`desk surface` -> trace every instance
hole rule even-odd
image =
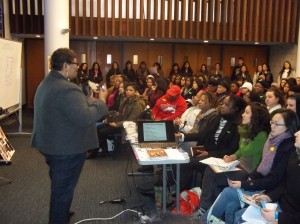
[[[146,148],[140,148],[138,142],[137,125],[133,122],[124,122],[124,126],[126,133],[126,138],[130,143],[134,152],[135,156],[137,160],[140,165],[148,165],[169,164],[175,164],[188,163],[190,160],[188,153],[181,151],[181,149],[175,149],[169,148],[165,149],[166,154],[167,153],[168,157],[164,159],[150,159],[148,155],[147,150]]]

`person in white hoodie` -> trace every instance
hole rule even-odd
[[[182,115],[181,117],[176,117],[178,118],[174,119],[174,124],[178,129],[179,132],[184,133],[189,133],[192,128],[194,127],[194,122],[195,124],[196,117],[200,112],[201,111],[198,105],[199,104],[200,96],[202,91],[199,91],[192,99],[188,100],[192,105],[192,106],[187,109]]]

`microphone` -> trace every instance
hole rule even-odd
[[[178,130],[181,130],[186,126],[187,122],[188,121],[184,121],[183,126]]]

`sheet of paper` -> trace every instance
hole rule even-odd
[[[242,216],[243,220],[247,221],[247,223],[252,224],[267,224],[268,222],[269,221],[265,220],[261,214],[261,209],[260,209],[257,207],[250,205],[243,214]],[[266,203],[266,208],[271,209],[276,209],[278,205],[275,203]]]
[[[216,166],[222,168],[220,169],[224,168],[224,170],[228,170],[231,169],[235,167],[239,164],[239,160],[235,160],[235,161],[229,163],[225,163],[223,159],[213,157],[209,157],[209,158],[202,160],[198,161],[205,164],[210,165]]]
[[[89,81],[88,83],[90,87],[94,90],[98,90],[97,89],[99,85],[96,83]]]

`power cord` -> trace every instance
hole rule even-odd
[[[122,198],[117,198],[109,200],[105,200],[104,202],[104,200],[99,202],[100,205],[108,203],[115,204],[119,204],[123,205],[126,204],[126,200],[124,199],[129,198],[132,196],[132,192],[130,187],[129,184],[127,173],[126,173],[125,177],[127,186],[129,191],[129,195],[126,196]],[[126,172],[128,168],[129,164],[129,159],[128,159],[125,171]],[[114,145],[113,146],[114,148]],[[127,150],[128,152],[128,149]]]
[[[84,222],[93,221],[104,221],[111,220],[117,217],[126,212],[133,212],[137,214],[140,219],[140,220],[142,223],[146,223],[151,221],[151,218],[148,216],[142,213],[135,210],[129,209],[125,209],[127,210],[124,210],[112,217],[104,218],[94,218],[84,219],[77,222],[74,224],[79,224]]]

